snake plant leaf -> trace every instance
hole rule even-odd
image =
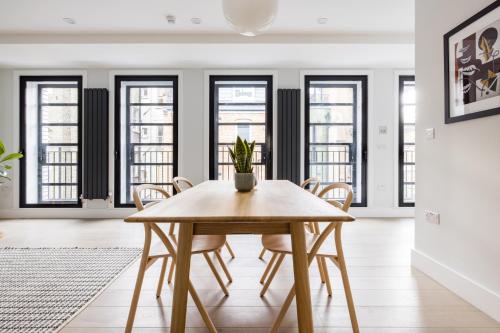
[[[19,153],[12,153],[10,154],[9,154],[1,160],[0,159],[0,163],[9,161],[10,160],[19,159],[23,157],[23,154]]]
[[[234,148],[228,147],[229,153],[235,169],[235,172],[240,173],[253,173],[252,161],[253,151],[255,144],[254,140],[250,145],[246,139],[242,139],[238,136],[235,143]]]
[[[0,140],[0,156],[4,154],[6,149],[5,150],[5,146],[2,140]]]

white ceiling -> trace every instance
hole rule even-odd
[[[240,36],[228,28],[222,13],[221,0],[0,0],[0,68],[239,68],[412,68],[414,64],[414,0],[280,0],[277,19],[267,33],[253,38]],[[176,25],[169,25],[164,17],[168,14],[177,16]],[[318,17],[329,17],[329,22],[324,25],[317,24]],[[70,17],[76,21],[75,26],[63,22],[62,17]],[[196,26],[189,21],[193,17],[202,18],[202,24]]]
[[[108,33],[231,33],[223,17],[221,0],[0,0],[0,33]],[[275,33],[414,33],[414,0],[280,0],[278,15],[269,32]],[[177,16],[177,22],[174,26],[167,24],[165,17],[168,14]],[[62,21],[62,17],[70,17],[76,21],[76,25],[70,25]],[[319,17],[329,17],[328,23],[322,26],[316,22]],[[193,17],[202,18],[202,24],[196,26],[189,21]]]

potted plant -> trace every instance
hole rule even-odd
[[[242,140],[238,135],[234,148],[228,147],[230,156],[232,160],[235,170],[235,186],[238,191],[245,192],[251,191],[257,183],[254,173],[253,174],[252,158],[255,145],[255,141],[249,144],[246,140]]]
[[[19,159],[23,157],[23,154],[19,153],[7,153],[6,155],[6,151],[4,143],[0,140],[0,184],[5,183],[10,180],[9,176],[8,175],[8,171],[12,169],[11,165],[7,164],[7,162]]]

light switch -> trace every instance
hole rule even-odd
[[[425,136],[427,140],[431,140],[435,139],[435,129],[433,128],[429,128],[425,129]]]
[[[440,223],[440,214],[438,213],[426,210],[424,211],[426,223],[427,222],[433,224],[439,225]]]

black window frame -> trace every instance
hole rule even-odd
[[[309,154],[310,144],[310,97],[309,93],[311,81],[331,81],[342,82],[357,81],[361,83],[362,96],[361,97],[361,114],[362,118],[361,125],[361,162],[361,202],[352,202],[351,207],[367,207],[367,187],[368,143],[368,75],[305,75],[304,78],[304,141],[304,178],[307,179],[310,177],[310,158]],[[353,103],[353,110],[357,109],[358,98],[354,94]],[[356,126],[353,126],[353,140],[356,141],[357,134],[356,132]],[[356,175],[356,162],[353,165],[353,183]],[[356,112],[353,112],[353,124],[357,123]],[[356,148],[358,142],[353,142],[352,146]],[[348,83],[347,86],[354,86]]]
[[[72,146],[77,146],[78,150],[77,155],[78,160],[77,167],[77,201],[73,203],[70,202],[66,203],[37,203],[35,204],[26,202],[26,157],[20,160],[20,199],[19,204],[20,208],[82,208],[82,202],[81,197],[82,191],[83,177],[82,170],[82,147],[83,119],[82,115],[83,105],[83,76],[67,75],[25,75],[19,77],[20,107],[20,152],[24,154],[26,151],[26,94],[26,86],[27,82],[48,82],[52,81],[57,82],[77,82],[78,96],[78,131],[78,144],[68,144]],[[40,120],[41,103],[37,103],[37,116]],[[38,121],[38,146],[40,147],[41,143],[39,135],[40,123]],[[40,159],[37,163],[37,168],[40,169]],[[40,87],[38,87],[37,95],[40,96]],[[44,88],[51,85],[43,83]],[[58,144],[56,145],[63,146],[67,144]],[[53,86],[62,86],[60,84]]]
[[[405,82],[410,81],[415,82],[415,75],[400,75],[398,79],[398,137],[398,203],[399,207],[414,207],[416,202],[404,202],[404,187],[405,183],[415,185],[415,182],[404,182],[404,165],[415,165],[415,163],[404,163],[404,148],[405,144],[404,139],[404,127],[410,123],[403,123],[404,116],[403,113],[403,109],[404,105],[403,100],[404,86]],[[412,124],[415,126],[415,123]]]
[[[171,144],[173,148],[173,168],[172,173],[174,177],[178,175],[178,75],[116,75],[114,79],[114,91],[115,133],[115,145],[114,168],[115,172],[114,179],[114,208],[126,208],[135,207],[134,203],[121,203],[120,200],[122,191],[121,184],[121,180],[122,166],[120,162],[121,152],[120,153],[121,135],[121,123],[122,119],[121,110],[121,82],[124,81],[130,82],[131,81],[143,82],[154,81],[172,81],[173,95],[173,101],[172,105],[173,115],[173,143]],[[127,111],[126,118],[126,126],[130,125],[129,104],[130,102],[128,98],[126,101],[127,105],[126,107]],[[130,180],[127,175],[127,188],[129,188]],[[128,161],[126,167],[128,176],[129,165]],[[129,139],[127,133],[127,147],[129,144]],[[172,182],[161,185],[172,185]],[[156,145],[171,145],[169,144],[153,144]],[[172,188],[173,194],[175,194],[175,189]]]
[[[266,120],[265,124],[266,128],[266,144],[264,145],[267,151],[261,156],[265,158],[266,174],[266,179],[273,179],[273,114],[274,110],[273,105],[273,75],[210,75],[209,80],[209,161],[209,180],[215,180],[218,173],[218,117],[216,110],[216,95],[215,82],[220,81],[266,81]],[[237,123],[241,125],[246,123]]]

